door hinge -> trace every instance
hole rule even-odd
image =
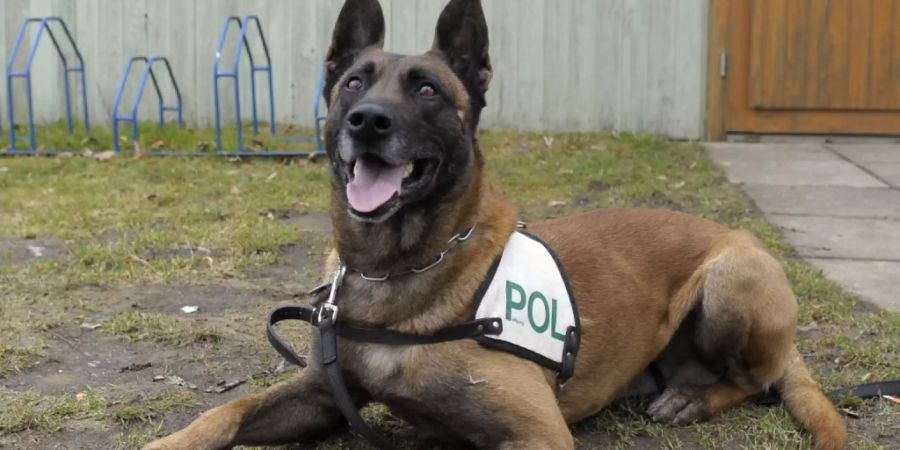
[[[727,69],[728,57],[727,52],[724,51],[720,53],[719,70],[719,74],[721,78],[727,78]]]

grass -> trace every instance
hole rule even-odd
[[[139,138],[136,146],[132,139],[131,125],[124,123],[120,126],[119,142],[121,151],[126,155],[133,155],[136,149],[138,153],[145,152],[191,152],[214,153],[216,149],[216,137],[214,129],[194,129],[180,128],[174,123],[170,122],[161,128],[154,122],[139,122],[138,127]],[[92,129],[90,133],[85,131],[82,123],[74,123],[73,134],[69,135],[66,122],[61,121],[53,124],[40,126],[36,132],[37,147],[38,152],[67,152],[75,155],[87,151],[94,153],[113,150],[113,133],[111,129]],[[296,142],[297,138],[314,138],[314,132],[307,129],[277,125],[275,137],[270,134],[268,123],[262,122],[259,125],[260,134],[254,134],[252,128],[246,125],[242,128],[245,151],[262,152],[271,150],[288,151],[313,151],[316,144],[308,142]],[[225,151],[235,151],[237,143],[237,125],[224,125],[222,131],[222,144]],[[16,125],[16,150],[30,150],[30,142],[27,125]],[[0,152],[11,149],[8,131],[0,139]]]
[[[199,405],[196,396],[190,392],[169,389],[160,394],[148,395],[141,395],[123,402],[118,406],[114,408],[110,415],[117,422],[127,427],[135,425],[149,423],[161,419],[163,414],[175,409]]]
[[[160,419],[162,414],[177,409],[197,405],[196,397],[193,393],[172,389],[168,389],[158,394],[139,394],[123,400],[111,401],[99,393],[90,391],[80,393],[83,397],[72,395],[48,395],[31,392],[15,393],[0,390],[0,400],[6,407],[0,410],[0,435],[30,430],[49,432],[58,432],[73,421],[100,420],[111,419],[120,424],[127,426],[148,423]]]
[[[36,364],[41,355],[40,351],[33,347],[22,347],[4,344],[0,344],[0,378],[7,376],[13,373],[21,372]]]
[[[262,368],[273,362],[259,331],[260,314],[271,305],[270,294],[279,302],[310,286],[291,285],[294,276],[259,279],[255,272],[281,263],[288,247],[322,239],[299,233],[305,225],[283,218],[325,212],[328,202],[328,174],[323,161],[239,160],[220,158],[134,158],[122,156],[106,160],[91,158],[0,158],[0,239],[46,246],[59,252],[56,258],[19,262],[13,251],[0,252],[0,381],[41,370],[63,339],[81,339],[81,345],[97,345],[91,334],[78,328],[83,321],[103,323],[96,332],[114,336],[125,351],[150,348],[168,351],[191,349],[166,361],[166,371],[194,370],[196,377],[248,376],[251,367]],[[531,221],[595,208],[635,206],[673,208],[754,232],[784,264],[801,306],[798,345],[826,390],[868,381],[900,378],[900,314],[878,313],[860,306],[852,296],[801,260],[734,185],[730,185],[698,145],[636,135],[484,132],[479,139],[493,180],[521,207],[521,217]],[[122,448],[134,448],[158,433],[163,419],[175,416],[180,422],[221,400],[179,391],[143,393],[148,376],[88,391],[96,403],[73,402],[70,396],[0,391],[0,434],[77,429],[84,420],[98,421],[121,433],[114,441]],[[653,448],[806,448],[810,441],[782,408],[742,407],[702,424],[680,429],[648,422],[642,402],[622,401],[576,427],[576,437],[584,448],[626,448],[643,445]],[[129,308],[120,292],[147,286],[170,286],[174,297],[185,283],[258,288],[261,298],[206,321]],[[857,402],[844,405],[862,415],[865,420],[851,423],[852,449],[878,448],[884,437],[900,434],[900,411],[886,402]],[[209,146],[210,130],[190,131],[144,125],[141,130],[141,148],[190,149]],[[45,148],[102,151],[111,147],[111,134],[102,130],[69,138],[60,124],[40,129],[40,139]],[[360,448],[359,440],[342,434],[321,445],[325,449]],[[288,376],[284,373],[253,377],[244,387],[252,392]],[[386,430],[395,431],[399,425],[381,408],[367,411]],[[318,254],[309,254],[310,267],[297,267],[300,274],[318,270]],[[237,366],[217,366],[220,355],[237,362]],[[277,141],[266,141],[262,147],[280,147]],[[121,389],[143,394],[122,397]],[[191,347],[213,341],[215,346]]]
[[[106,400],[101,396],[88,392],[83,400],[79,400],[72,396],[53,396],[43,395],[31,392],[21,393],[13,393],[0,390],[0,404],[5,405],[0,411],[0,435],[19,432],[26,430],[38,430],[52,432],[61,430],[68,421],[73,420],[96,419],[102,417],[106,410]]]
[[[188,323],[162,315],[136,312],[124,312],[108,318],[102,325],[103,332],[118,336],[129,342],[150,341],[176,345],[195,343],[216,343],[222,340],[223,334],[217,329],[206,327],[196,327]]]

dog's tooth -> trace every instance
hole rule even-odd
[[[414,169],[414,163],[408,163],[405,167],[403,178],[407,177],[411,175]]]

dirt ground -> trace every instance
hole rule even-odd
[[[46,349],[44,360],[29,370],[2,380],[3,390],[29,391],[52,396],[73,396],[103,386],[106,394],[122,398],[107,407],[105,414],[117,418],[114,422],[85,419],[76,426],[55,430],[27,430],[0,436],[0,447],[28,449],[74,449],[135,448],[142,439],[180,429],[206,409],[253,392],[299,370],[286,364],[266,345],[262,331],[264,312],[277,305],[304,301],[306,287],[316,285],[316,274],[330,234],[330,224],[325,214],[297,214],[285,210],[282,219],[299,224],[306,230],[296,242],[283,247],[281,263],[251,270],[234,279],[213,284],[146,285],[111,288],[100,285],[70,286],[69,295],[91,305],[99,313],[86,317],[81,325],[62,326],[52,330],[53,344]],[[702,425],[678,428],[652,424],[642,415],[649,399],[622,400],[610,409],[574,428],[579,449],[612,448],[656,449],[661,448],[761,448],[745,437],[723,441],[718,440],[719,429],[734,426],[734,418],[727,414]],[[155,313],[174,318],[189,316],[192,328],[212,327],[226,331],[229,337],[219,342],[195,342],[185,345],[168,342],[126,341],[91,328],[102,318],[129,311]],[[897,426],[889,416],[870,415],[848,421],[852,431],[864,434],[888,449],[897,443]],[[38,246],[47,249],[39,258],[66,258],[64,246],[54,240],[1,240],[2,248],[14,249],[6,263],[21,264],[38,257],[26,249]],[[380,419],[381,428],[412,448],[416,448],[415,431],[389,419]],[[747,406],[738,413],[740,421],[767,421],[769,415],[784,416],[779,407]],[[285,448],[370,448],[347,432],[322,444]],[[235,382],[243,383],[225,392],[204,392],[208,389]],[[187,386],[157,378],[178,376]],[[180,310],[184,306],[197,306],[199,310],[189,315]],[[305,329],[291,335],[303,343]],[[536,211],[530,216],[553,215],[551,211]],[[162,404],[154,408],[154,400],[162,400]],[[148,408],[140,413],[132,408]]]
[[[3,366],[0,370],[0,449],[78,449],[133,448],[182,427],[206,409],[257,391],[299,370],[284,363],[265,341],[263,319],[275,305],[305,302],[305,292],[319,281],[319,269],[330,242],[330,220],[320,209],[301,207],[268,209],[266,217],[299,230],[277,247],[273,261],[209,274],[200,270],[195,278],[178,277],[176,281],[115,283],[70,276],[65,283],[41,282],[40,270],[79,262],[88,257],[72,240],[36,235],[0,237],[0,273],[9,284],[0,286],[0,298],[15,298],[17,323],[1,323]],[[574,428],[578,449],[611,448],[655,449],[660,448],[807,448],[810,441],[780,406],[744,406],[703,423],[679,428],[651,423],[643,412],[649,399],[623,400]],[[843,319],[832,318],[832,309],[845,297],[802,267],[787,266],[800,298],[832,299],[807,305],[799,338],[807,360],[828,388],[892,375],[898,371],[896,355],[869,355],[861,347],[875,348],[900,333],[900,322],[849,299]],[[845,401],[853,448],[900,448],[900,408],[886,401]],[[606,205],[613,182],[594,180],[561,197],[563,202],[529,201],[521,215],[531,221]],[[133,264],[154,268],[168,260],[188,259],[197,264],[218,259],[225,250],[194,245],[145,249],[130,257]],[[368,412],[383,432],[390,433],[405,448],[423,448],[414,431],[376,408]],[[697,212],[707,207],[649,191],[638,200],[626,200],[639,206],[660,206]],[[288,448],[354,449],[370,447],[347,432],[320,443]],[[303,354],[308,330],[299,327],[284,333]],[[41,340],[38,344],[30,333],[16,334],[24,320]],[[752,207],[741,209],[739,215],[758,220]],[[105,242],[122,238],[101,234],[92,239]],[[22,281],[21,272],[30,270],[36,280]],[[185,306],[197,307],[195,312],[183,312]],[[503,179],[505,168],[494,175]]]

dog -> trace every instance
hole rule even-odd
[[[589,417],[629,391],[654,361],[667,387],[649,406],[648,414],[656,421],[684,424],[702,420],[770,390],[779,393],[789,411],[811,435],[816,450],[846,448],[846,425],[809,373],[794,343],[798,306],[782,267],[751,234],[682,213],[644,209],[609,209],[528,225],[528,231],[550,245],[568,276],[580,313],[581,341],[575,374],[562,388],[553,371],[520,356],[485,347],[470,339],[427,345],[387,345],[338,340],[340,364],[357,407],[376,400],[447,447],[573,449],[575,443],[568,425]],[[486,21],[479,0],[450,0],[438,19],[432,50],[414,57],[382,52],[385,24],[378,0],[347,0],[338,17],[325,64],[324,93],[330,109],[325,127],[332,190],[331,203],[335,250],[325,267],[330,273],[341,261],[349,271],[338,294],[341,321],[424,336],[473,318],[473,297],[517,226],[517,210],[488,179],[476,132],[492,73]],[[205,412],[185,429],[147,445],[146,449],[222,449],[237,445],[272,445],[306,441],[328,435],[346,424],[318,361],[313,361],[294,378]],[[467,241],[447,250],[447,239],[475,225]],[[431,266],[430,270],[410,272],[410,268]],[[312,355],[321,342],[314,339]]]

